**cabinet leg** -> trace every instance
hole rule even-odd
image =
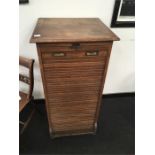
[[[53,139],[54,137],[52,133],[52,129],[50,127],[49,130],[50,138]]]
[[[97,129],[97,123],[95,123],[94,128],[94,135],[96,135]]]

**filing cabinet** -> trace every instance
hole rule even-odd
[[[42,78],[44,90],[49,127],[50,136],[54,137],[72,135],[86,134],[90,133],[95,134],[97,127],[97,123],[100,110],[101,99],[109,60],[113,42],[119,39],[114,33],[97,18],[39,18],[36,26],[30,40],[31,43],[36,43]]]

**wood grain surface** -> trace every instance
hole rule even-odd
[[[86,43],[82,45],[77,49],[73,49],[71,44],[67,46],[62,46],[65,44],[59,44],[59,46],[55,46],[55,44],[37,44],[41,62],[42,74],[44,78],[43,82],[44,84],[44,89],[46,96],[46,101],[48,112],[49,124],[51,124],[52,132],[54,136],[58,136],[62,134],[76,134],[82,133],[86,131],[94,133],[96,129],[97,120],[96,117],[98,116],[100,103],[99,103],[102,92],[101,87],[103,83],[104,77],[103,76],[106,70],[107,62],[111,48],[113,42],[109,42],[98,45],[93,44],[93,45]],[[94,51],[98,54],[90,56],[86,55],[88,51],[93,53]],[[53,55],[53,53],[62,53],[62,52],[66,54],[58,56]]]
[[[114,41],[119,39],[114,33],[97,18],[39,18],[31,38],[29,42],[36,43],[43,84],[46,102],[46,106],[48,118],[50,135],[56,137],[60,136],[73,135],[92,133],[94,134],[97,128],[97,123],[99,115],[102,93],[106,76],[111,51],[113,42]]]
[[[119,40],[119,39],[106,25],[102,23],[100,19],[96,18],[39,18],[36,26],[30,41],[32,43],[45,43],[50,42],[48,43],[55,42],[84,42],[89,41],[87,42],[102,41],[112,41]]]

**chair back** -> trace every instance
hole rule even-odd
[[[28,99],[31,99],[32,97],[33,88],[34,84],[34,77],[33,73],[34,59],[30,59],[20,56],[19,57],[19,65],[27,68],[28,70],[28,75],[26,75],[19,73],[19,80],[22,82],[27,83],[25,84],[29,85],[28,94]]]

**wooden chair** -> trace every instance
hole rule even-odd
[[[23,82],[28,85],[28,91],[27,93],[20,91],[19,90],[19,95],[21,99],[19,101],[19,115],[23,110],[24,112],[24,109],[27,105],[28,104],[33,100],[32,92],[33,92],[34,81],[33,70],[34,60],[32,59],[25,58],[20,56],[19,59],[19,65],[27,68],[28,70],[28,75],[19,74],[19,79],[22,83]],[[25,128],[26,128],[34,113],[34,109],[35,111],[34,107],[33,109],[29,115],[25,122],[21,121],[19,122],[22,126],[22,128],[20,132],[20,134],[22,134]]]

